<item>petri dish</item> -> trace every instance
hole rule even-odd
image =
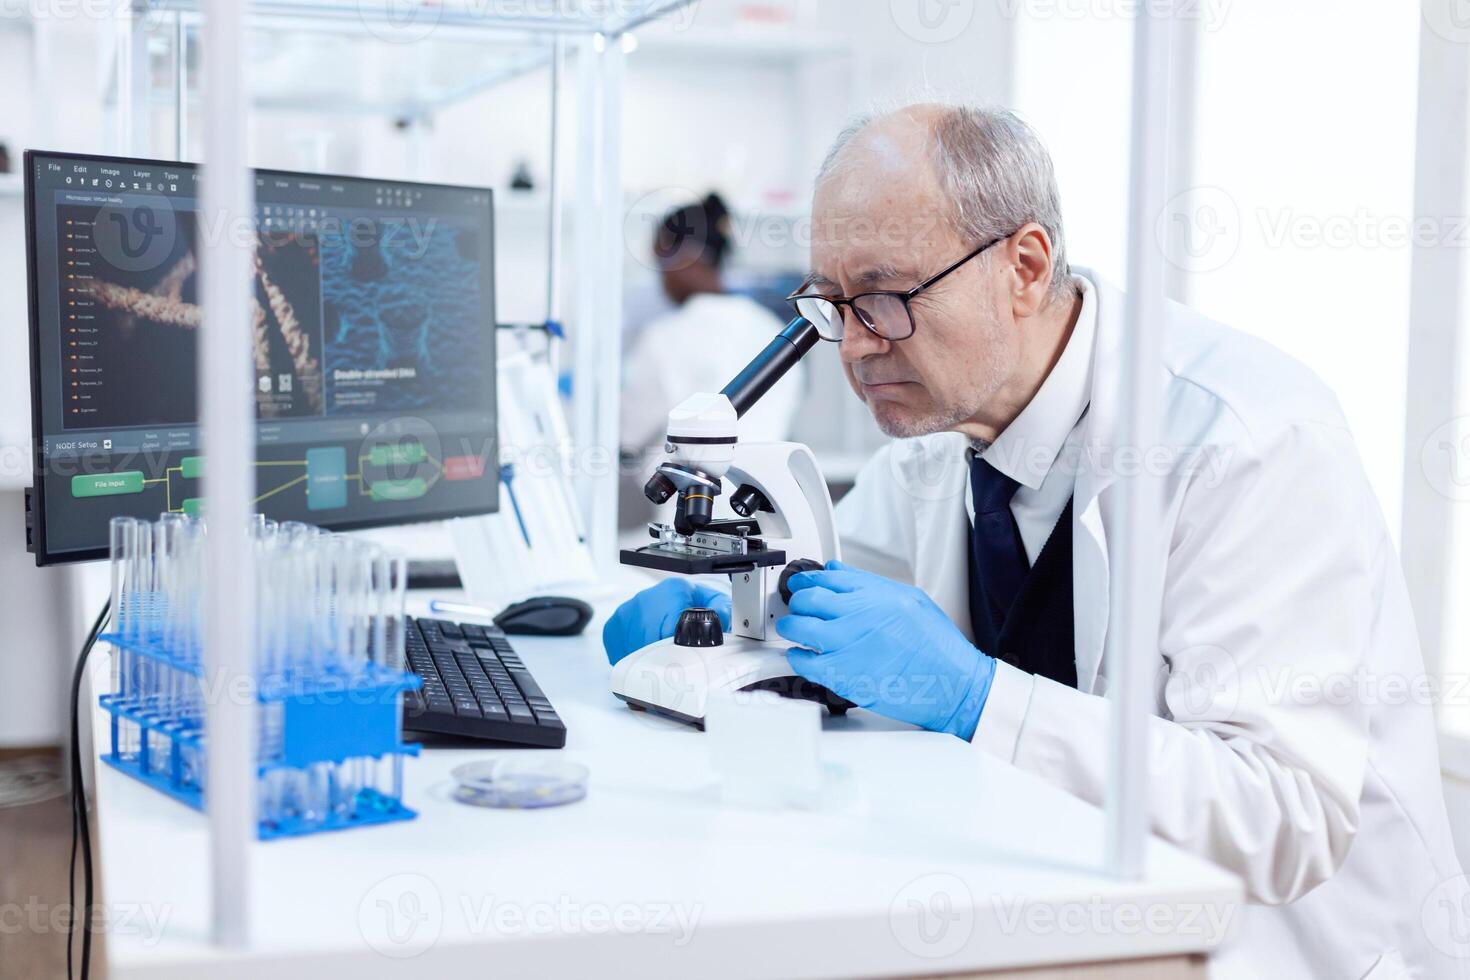
[[[467,763],[454,768],[451,774],[456,781],[455,798],[461,802],[476,806],[509,809],[532,809],[562,805],[580,800],[586,795],[589,769],[583,765],[562,760],[543,760],[506,758]]]

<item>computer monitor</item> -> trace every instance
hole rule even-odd
[[[25,162],[35,484],[28,495],[28,540],[39,564],[104,557],[112,516],[202,512],[201,477],[209,462],[199,443],[198,330],[208,324],[199,307],[198,244],[237,234],[253,248],[253,299],[250,312],[257,420],[256,507],[267,516],[341,530],[490,513],[498,508],[492,193],[490,189],[271,171],[255,171],[255,221],[239,228],[201,212],[199,168],[179,163],[30,151]]]

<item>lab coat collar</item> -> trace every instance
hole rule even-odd
[[[1093,284],[1084,276],[1074,275],[1072,279],[1083,302],[1071,334],[1058,360],[1031,400],[981,455],[997,470],[1032,490],[1039,490],[1071,433],[1087,409],[1092,383],[1093,351],[1097,317],[1097,295]]]
[[[1092,285],[1095,313],[1095,332],[1090,369],[1090,402],[1085,420],[1081,456],[1072,463],[1077,469],[1074,505],[1079,514],[1105,489],[1116,481],[1116,468],[1109,463],[1122,442],[1119,413],[1123,393],[1120,386],[1125,325],[1123,319],[1125,299],[1122,291],[1087,269],[1074,267],[1074,275]]]
[[[1108,541],[1098,496],[1116,480],[1116,468],[1107,462],[1121,443],[1121,433],[1117,430],[1122,393],[1119,374],[1122,359],[1124,298],[1122,291],[1096,276],[1091,270],[1073,267],[1074,274],[1093,285],[1096,324],[1090,380],[1090,405],[1084,419],[1080,457],[1073,463],[1077,468],[1073,499],[1073,567],[1074,597],[1085,597],[1084,601],[1074,601],[1074,627],[1078,689],[1096,694],[1106,693],[1107,685],[1102,663],[1112,619],[1111,566]]]

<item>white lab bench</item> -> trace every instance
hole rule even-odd
[[[485,747],[426,750],[406,768],[406,802],[420,813],[414,821],[258,844],[251,855],[251,948],[229,951],[208,942],[207,822],[197,813],[99,763],[96,782],[99,894],[110,912],[105,947],[112,980],[224,978],[535,977],[810,977],[987,974],[1045,965],[1079,976],[1202,977],[1202,958],[1224,937],[1243,894],[1235,877],[1155,839],[1144,881],[1119,881],[1100,873],[1104,819],[1098,810],[949,736],[915,731],[863,711],[825,720],[821,751],[829,774],[826,801],[819,811],[749,809],[720,802],[703,733],[627,709],[609,693],[599,628],[612,603],[604,602],[584,636],[569,639],[515,638],[515,645],[569,726],[564,756],[590,767],[590,791],[585,801],[539,812],[477,809],[451,799],[449,770],[462,762],[527,750]],[[105,677],[107,651],[98,648],[93,677]]]

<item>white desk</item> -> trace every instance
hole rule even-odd
[[[608,692],[598,616],[583,638],[557,640],[516,638],[516,646],[569,726],[565,755],[590,767],[588,799],[561,809],[515,812],[471,808],[448,797],[448,771],[461,762],[522,749],[431,750],[408,765],[406,801],[421,814],[407,823],[258,844],[252,862],[253,947],[225,952],[208,944],[205,818],[99,763],[96,783],[100,889],[112,921],[105,943],[113,980],[353,977],[668,976],[792,977],[954,974],[1035,965],[1167,957],[1206,952],[1222,939],[1241,894],[1233,876],[1158,841],[1153,844],[1147,881],[1119,883],[1097,872],[1104,824],[1099,811],[948,736],[904,730],[864,711],[825,722],[823,759],[849,773],[836,801],[819,812],[765,812],[725,807],[710,784],[703,734],[626,708]]]

